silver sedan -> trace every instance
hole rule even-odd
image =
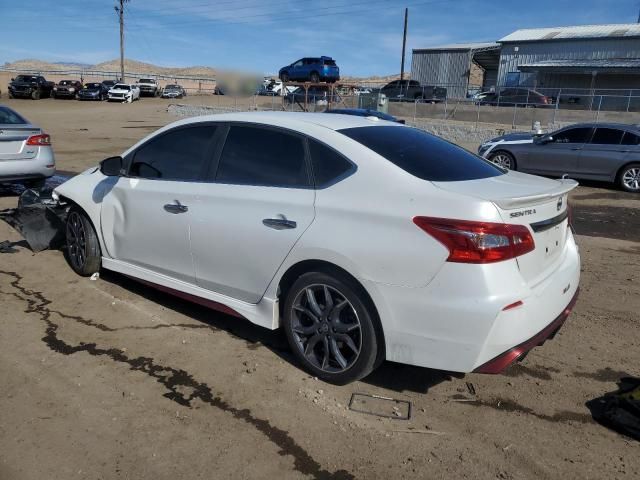
[[[15,111],[5,106],[0,105],[0,183],[21,183],[28,187],[39,186],[49,177],[53,176],[55,172],[55,159],[51,143],[51,137],[40,128],[32,124]]]

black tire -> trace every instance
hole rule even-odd
[[[82,276],[90,276],[99,271],[101,264],[101,251],[97,235],[94,228],[86,214],[79,207],[72,207],[69,212],[67,218],[65,231],[66,235],[66,259],[73,270],[78,274]]]
[[[280,76],[280,79],[284,82],[288,82],[289,80],[289,76],[287,72],[283,72]]]
[[[371,373],[376,366],[379,350],[379,341],[374,324],[376,318],[362,287],[350,277],[340,272],[309,272],[300,276],[288,290],[283,309],[283,325],[290,346],[297,359],[309,373],[327,382],[342,385],[361,379]],[[315,307],[309,296],[308,290],[314,292],[310,295],[316,299],[315,292],[320,292],[321,298],[315,300]],[[327,302],[327,291],[331,300]]]
[[[489,155],[488,160],[500,166],[509,170],[516,170],[517,168],[516,160],[512,154],[506,151],[501,150],[499,151],[493,152]]]
[[[40,92],[40,90],[34,90],[31,94],[31,99],[34,100],[39,100],[41,95]]]
[[[310,81],[313,83],[319,83],[320,81],[320,77],[318,73],[316,72],[312,72],[310,76]]]
[[[620,171],[617,178],[617,183],[620,188],[625,191],[633,193],[640,193],[640,163],[632,163],[623,167]]]

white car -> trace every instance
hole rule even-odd
[[[0,105],[0,183],[22,183],[29,188],[43,185],[47,178],[53,176],[55,172],[55,158],[51,143],[51,137],[39,127],[32,124],[15,111],[5,106]]]
[[[136,84],[130,84],[118,83],[111,88],[108,92],[108,101],[117,101],[125,103],[131,103],[136,100],[140,100],[140,87]]]
[[[66,231],[69,264],[78,274],[88,276],[104,267],[251,321],[268,329],[284,328],[294,354],[311,374],[340,385],[366,376],[383,360],[459,372],[497,373],[554,334],[567,317],[577,297],[580,269],[579,253],[568,220],[567,193],[577,185],[575,181],[548,179],[504,170],[463,149],[420,130],[379,119],[320,113],[250,112],[197,117],[173,123],[148,136],[118,157],[110,158],[56,188],[57,201],[69,206]]]

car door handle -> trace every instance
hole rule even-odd
[[[262,220],[263,224],[268,227],[276,230],[293,229],[297,227],[297,222],[289,220],[285,218],[267,218]]]
[[[184,213],[188,211],[188,206],[180,204],[181,203],[176,203],[172,204],[165,204],[163,208],[164,208],[164,210],[170,213],[175,214]]]

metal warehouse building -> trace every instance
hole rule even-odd
[[[481,84],[484,89],[519,86],[549,89],[640,89],[640,24],[617,24],[613,25],[603,25],[526,29],[519,30],[501,39],[495,44],[474,44],[413,50],[412,67],[412,78],[424,84],[449,86],[449,97],[463,98],[471,86],[469,79],[470,65],[475,64],[483,68],[484,74]],[[497,64],[484,58],[488,50],[498,59]]]

